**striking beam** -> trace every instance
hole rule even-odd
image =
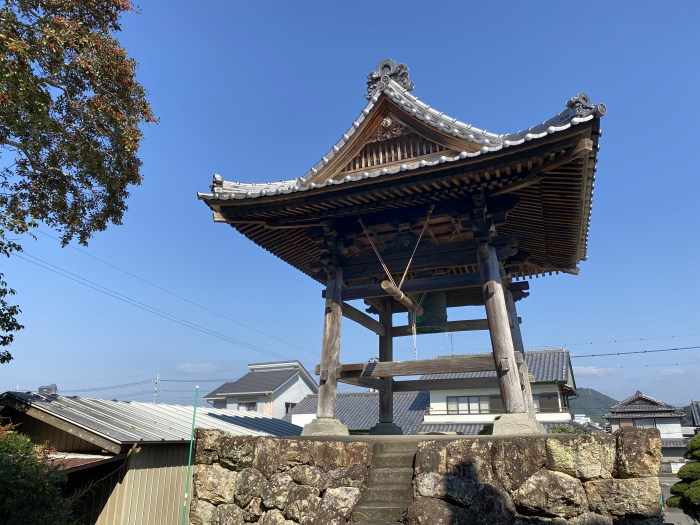
[[[405,281],[402,287],[403,293],[420,293],[458,289],[470,287],[481,287],[480,277],[478,273],[471,273],[469,274],[455,275],[436,277],[412,279]],[[378,282],[377,284],[371,284],[348,287],[343,289],[343,301],[353,300],[376,297],[386,297],[386,293]]]
[[[385,292],[393,297],[397,301],[406,307],[409,311],[414,312],[418,316],[423,315],[423,308],[409,297],[402,292],[399,288],[387,280],[381,282],[381,287]]]
[[[352,320],[380,336],[384,336],[386,332],[384,326],[376,320],[350,305],[343,302],[342,305],[342,315],[348,319]]]

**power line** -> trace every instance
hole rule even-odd
[[[115,390],[153,383],[153,380],[145,380],[134,382],[108,386],[89,388],[79,389],[63,390],[61,392],[70,393],[93,392],[111,390]]]
[[[236,324],[250,330],[302,351],[308,351],[308,350],[287,341],[278,338],[270,334],[250,326],[243,323],[184,297],[163,287],[115,265],[86,251],[71,245],[69,247],[106,265],[134,278],[159,290],[199,308]],[[37,229],[39,233],[56,240],[61,240],[56,237]]]
[[[644,350],[621,352],[603,353],[583,355],[572,355],[570,356],[572,359],[577,358],[598,357],[605,356],[615,356],[633,354],[659,353],[664,352],[680,351],[683,350],[700,349],[700,346],[691,346],[687,347],[682,347],[662,349],[648,350]]]
[[[156,308],[105,287],[45,261],[39,258],[24,252],[21,254],[15,253],[12,257],[17,257],[45,269],[92,289],[175,323],[254,351],[274,357],[285,359],[290,359],[290,357],[270,351],[265,349],[230,337]],[[27,255],[30,259],[22,255]]]

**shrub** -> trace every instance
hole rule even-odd
[[[691,482],[696,480],[700,480],[700,462],[692,462],[684,465],[678,472],[678,477],[684,481]]]
[[[684,457],[687,459],[696,460],[700,460],[700,433],[691,438],[686,445],[686,452]]]
[[[677,475],[682,480],[671,487],[671,493],[675,495],[666,501],[669,506],[681,508],[685,514],[696,520],[700,521],[700,462],[692,462],[682,466]],[[697,435],[687,442],[685,457],[689,459],[700,459],[700,435]]]
[[[493,427],[494,427],[493,423],[487,423],[489,424],[485,424],[479,432],[479,435],[492,435],[493,433]]]
[[[74,523],[71,518],[70,502],[62,496],[61,488],[66,477],[47,461],[49,452],[47,448],[35,446],[28,437],[15,432],[10,425],[0,426],[0,522],[4,525],[63,525]]]

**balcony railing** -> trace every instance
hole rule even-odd
[[[451,409],[445,410],[432,409],[428,407],[425,412],[426,415],[480,415],[493,414],[497,415],[506,413],[504,409],[490,409],[487,411],[477,411],[471,412],[468,410]],[[569,408],[564,408],[555,407],[553,408],[535,409],[535,413],[569,413]]]

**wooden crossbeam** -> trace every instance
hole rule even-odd
[[[469,240],[454,243],[438,245],[422,245],[417,248],[412,260],[410,250],[387,251],[381,254],[384,262],[391,272],[397,274],[403,273],[410,259],[411,261],[411,271],[417,271],[444,268],[459,267],[477,264],[476,244],[474,240]],[[367,255],[346,257],[341,260],[341,264],[344,270],[344,278],[348,280],[386,275],[375,254]],[[513,236],[500,236],[493,239],[493,243],[499,260],[504,260],[517,253],[517,239]]]
[[[496,369],[493,356],[488,354],[476,354],[472,355],[462,355],[426,360],[397,361],[375,362],[347,364],[339,365],[337,373],[339,379],[358,377],[369,378],[383,378],[399,376],[469,372],[490,371]],[[316,365],[315,372],[318,376],[321,372],[320,365]],[[522,361],[522,354],[518,358]]]
[[[342,316],[350,319],[380,336],[384,336],[386,332],[385,327],[375,319],[346,303],[342,303]]]

